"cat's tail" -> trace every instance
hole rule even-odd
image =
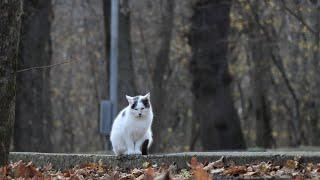
[[[141,149],[142,155],[148,155],[149,143],[149,139],[146,139],[143,143],[141,147]]]
[[[145,137],[144,135],[145,140],[142,145],[141,148],[142,155],[148,155],[148,151],[150,147],[153,142],[152,133],[151,128],[149,128],[149,129],[145,135]]]

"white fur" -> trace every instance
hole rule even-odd
[[[116,155],[127,154],[141,154],[141,147],[143,143],[146,139],[149,139],[148,149],[151,145],[152,141],[152,134],[151,127],[153,118],[153,114],[151,105],[150,100],[150,93],[144,96],[140,96],[139,98],[148,98],[150,106],[149,108],[144,108],[144,105],[139,100],[136,107],[136,110],[130,108],[134,102],[134,98],[129,96],[125,96],[130,104],[120,112],[117,116],[113,123],[112,128],[110,139],[113,147],[113,150]],[[123,115],[124,111],[126,113]]]

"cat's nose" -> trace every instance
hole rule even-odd
[[[141,117],[142,114],[141,113],[137,114]]]

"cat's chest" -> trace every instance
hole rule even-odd
[[[130,123],[130,125],[128,127],[128,132],[131,137],[136,140],[142,138],[147,131],[149,127],[149,123],[145,121],[140,122],[138,121],[139,122],[134,122]]]

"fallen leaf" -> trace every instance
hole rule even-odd
[[[192,176],[188,170],[184,169],[182,169],[180,173],[183,178],[186,179],[190,179]]]
[[[120,179],[121,180],[133,180],[136,178],[131,174],[127,174],[123,175]]]
[[[293,174],[292,179],[297,180],[304,180],[305,179],[304,176],[300,175],[294,175]]]
[[[176,174],[177,173],[177,169],[178,169],[177,165],[175,162],[171,164],[168,169],[171,174]]]
[[[49,163],[43,167],[43,171],[50,171],[52,168],[53,167],[51,163]]]
[[[116,170],[113,174],[113,179],[118,180],[120,177],[120,173],[117,171]]]
[[[8,166],[3,166],[5,167],[1,167],[0,170],[0,178],[2,176],[6,176],[8,171]]]
[[[151,167],[150,167],[146,169],[145,172],[145,180],[153,180],[153,179],[155,175],[154,169]]]
[[[198,165],[199,164],[196,157],[192,157],[190,163],[192,169],[196,169],[196,168]]]
[[[225,170],[223,174],[226,175],[233,175],[231,176],[237,175],[244,174],[248,171],[247,170],[246,166],[232,166]]]
[[[25,178],[26,170],[25,164],[21,161],[21,160],[13,164],[12,168],[14,176],[15,177],[20,177]]]
[[[261,162],[258,167],[258,170],[259,172],[264,174],[270,171],[271,169],[272,164],[271,163]]]
[[[143,180],[145,175],[144,174],[140,175],[140,176],[135,179],[137,180]]]
[[[131,171],[131,172],[136,178],[142,175],[143,173],[143,171],[139,169],[136,168]]]
[[[214,169],[210,170],[210,173],[213,174],[220,174],[226,169],[224,168],[217,168],[219,169]]]
[[[207,180],[211,179],[209,173],[208,175],[207,171],[204,170],[201,166],[197,166],[196,169],[193,170],[194,174],[194,176],[195,180]]]
[[[214,168],[220,168],[224,167],[224,159],[223,155],[220,159],[214,162],[210,163],[202,169],[204,169],[204,170],[208,171]]]
[[[297,162],[299,161],[293,160],[287,160],[285,166],[286,167],[290,169],[296,169],[297,168],[299,163]]]
[[[142,165],[143,168],[146,169],[152,166],[151,163],[147,162],[144,162]]]
[[[170,180],[173,178],[170,177],[170,173],[168,170],[166,173],[162,174],[161,175],[154,178],[154,180]]]
[[[258,174],[258,172],[248,172],[242,175],[246,176],[253,176]]]

